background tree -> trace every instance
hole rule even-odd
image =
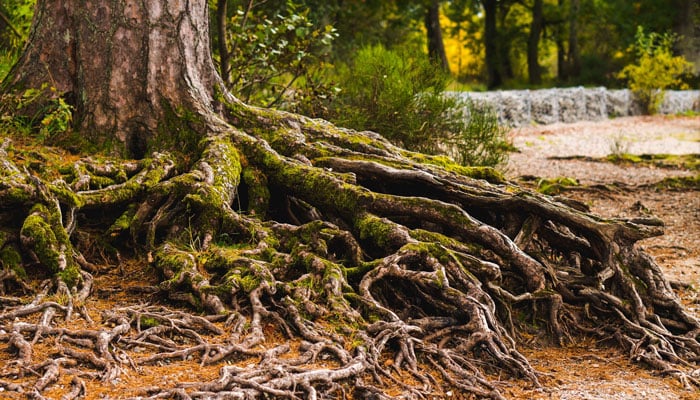
[[[441,9],[440,1],[436,0],[430,0],[426,5],[425,19],[424,22],[427,35],[428,53],[430,59],[444,71],[448,73],[450,72],[449,64],[447,60],[440,21]]]
[[[683,56],[694,64],[694,73],[700,76],[700,3],[691,1],[679,1],[675,5],[677,12],[675,17],[673,30],[679,37],[678,49]]]
[[[542,79],[541,74],[541,68],[539,62],[539,48],[540,40],[544,27],[545,23],[544,19],[543,0],[534,0],[532,11],[532,20],[530,26],[530,30],[527,45],[527,53],[528,75],[530,84],[537,85],[541,84]]]

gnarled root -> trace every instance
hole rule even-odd
[[[148,389],[142,395],[158,398],[258,397],[263,395],[317,398],[352,391],[358,396],[382,397],[386,387],[399,387],[410,399],[456,390],[479,397],[501,399],[496,376],[504,371],[539,387],[540,377],[517,348],[524,332],[559,345],[583,333],[614,339],[636,360],[678,377],[690,386],[699,384],[689,373],[700,356],[700,322],[682,306],[655,262],[634,245],[639,240],[662,233],[656,223],[602,219],[563,202],[510,185],[491,170],[461,167],[444,158],[424,156],[396,148],[374,134],[353,132],[294,115],[259,110],[234,104],[229,112],[244,128],[262,132],[258,138],[227,126],[218,126],[203,140],[201,158],[182,166],[164,152],[142,161],[103,162],[85,158],[65,169],[62,181],[38,177],[16,166],[3,145],[0,160],[4,166],[0,186],[0,221],[7,222],[0,245],[4,269],[20,277],[23,265],[42,265],[49,274],[54,299],[44,296],[29,304],[3,306],[0,316],[4,332],[0,338],[18,358],[3,374],[42,371],[34,386],[4,387],[40,394],[61,373],[74,373],[78,365],[92,369],[92,376],[111,382],[126,371],[179,360],[195,360],[203,366],[222,364],[219,379]],[[90,292],[94,257],[120,261],[123,254],[143,254],[160,276],[159,293],[207,316],[153,306],[123,307],[105,315],[100,327],[90,320],[86,329],[57,328],[56,318],[68,319],[75,308],[87,322],[89,315],[81,306]],[[38,367],[32,348],[41,338],[54,338],[60,351]],[[77,379],[70,393],[78,397],[86,388]],[[42,313],[39,322],[20,321],[28,315]],[[23,210],[21,215],[10,215],[8,206]]]

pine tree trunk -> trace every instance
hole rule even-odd
[[[216,103],[215,90],[223,88],[211,60],[208,30],[208,6],[205,0],[175,2],[166,0],[81,2],[76,0],[39,0],[27,50],[4,82],[5,90],[37,88],[45,84],[54,88],[76,108],[76,128],[92,143],[102,146],[109,144],[114,152],[139,158],[156,144],[170,139],[159,136],[168,120],[182,110],[209,113]]]
[[[578,36],[578,22],[580,7],[580,0],[571,0],[569,15],[569,28],[568,51],[568,62],[567,69],[568,67],[567,76],[574,78],[578,78],[581,74],[581,61]]]

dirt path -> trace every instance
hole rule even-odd
[[[700,117],[693,117],[643,116],[645,117],[627,117],[610,120],[518,128],[511,132],[513,143],[520,151],[511,155],[507,170],[509,177],[518,177],[524,175],[532,175],[545,178],[554,178],[562,176],[578,178],[583,184],[597,184],[621,182],[631,185],[657,182],[665,177],[672,176],[687,176],[693,174],[688,171],[640,167],[628,167],[622,168],[606,163],[599,163],[576,160],[555,160],[550,157],[564,157],[577,156],[602,157],[617,153],[644,154],[700,154]]]
[[[694,190],[672,191],[640,186],[657,182],[667,177],[688,176],[698,173],[675,168],[664,169],[647,167],[619,166],[609,163],[578,160],[564,160],[551,158],[577,156],[600,157],[617,153],[644,154],[700,154],[700,117],[630,117],[598,122],[588,122],[521,128],[511,132],[513,143],[521,152],[512,155],[507,168],[507,175],[513,179],[527,175],[550,179],[561,177],[576,178],[582,185],[600,185],[609,188],[605,190],[569,190],[564,194],[588,204],[593,212],[608,217],[656,216],[665,222],[666,234],[661,237],[648,239],[640,243],[656,260],[670,279],[700,287],[700,192]],[[630,362],[624,354],[604,349],[591,342],[562,349],[531,349],[524,351],[537,370],[547,375],[545,379],[548,391],[532,391],[513,389],[508,393],[510,398],[561,399],[700,399],[700,393],[685,391],[675,380],[655,375],[650,371]],[[700,294],[692,289],[679,294],[692,310],[700,311],[696,300]]]

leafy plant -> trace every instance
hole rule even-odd
[[[284,11],[270,17],[263,12],[254,10],[251,2],[248,8],[239,8],[228,22],[228,34],[231,79],[230,89],[244,101],[266,107],[278,107],[296,111],[303,103],[319,96],[324,96],[331,91],[317,72],[324,67],[324,61],[330,51],[332,42],[337,36],[336,30],[329,25],[317,29],[309,18],[309,10],[288,1]]]
[[[73,107],[67,103],[57,92],[56,88],[44,85],[39,89],[31,88],[18,95],[10,93],[3,94],[0,100],[0,128],[12,131],[24,136],[35,135],[39,141],[44,142],[70,130],[72,123],[72,117]]]
[[[491,112],[478,110],[470,103],[452,96],[446,96],[444,92],[450,78],[429,62],[426,57],[416,57],[406,52],[388,50],[379,45],[362,48],[351,65],[339,69],[341,91],[334,104],[332,119],[339,124],[360,130],[371,130],[379,133],[391,141],[412,150],[433,154],[448,154],[464,165],[494,166],[504,161],[507,156],[506,129],[498,125],[496,116]]]
[[[665,94],[666,89],[675,88],[684,89],[688,86],[683,82],[683,77],[692,72],[692,64],[683,57],[673,55],[672,47],[678,36],[669,33],[659,34],[654,32],[646,33],[642,27],[638,26],[633,47],[636,57],[636,63],[625,66],[619,74],[619,78],[627,80],[629,87],[640,102],[645,113],[650,114],[657,113]]]
[[[19,55],[21,49],[28,35],[34,11],[35,0],[4,0],[0,6],[0,18],[4,24],[5,29],[0,31],[0,81],[2,81],[16,61]]]

